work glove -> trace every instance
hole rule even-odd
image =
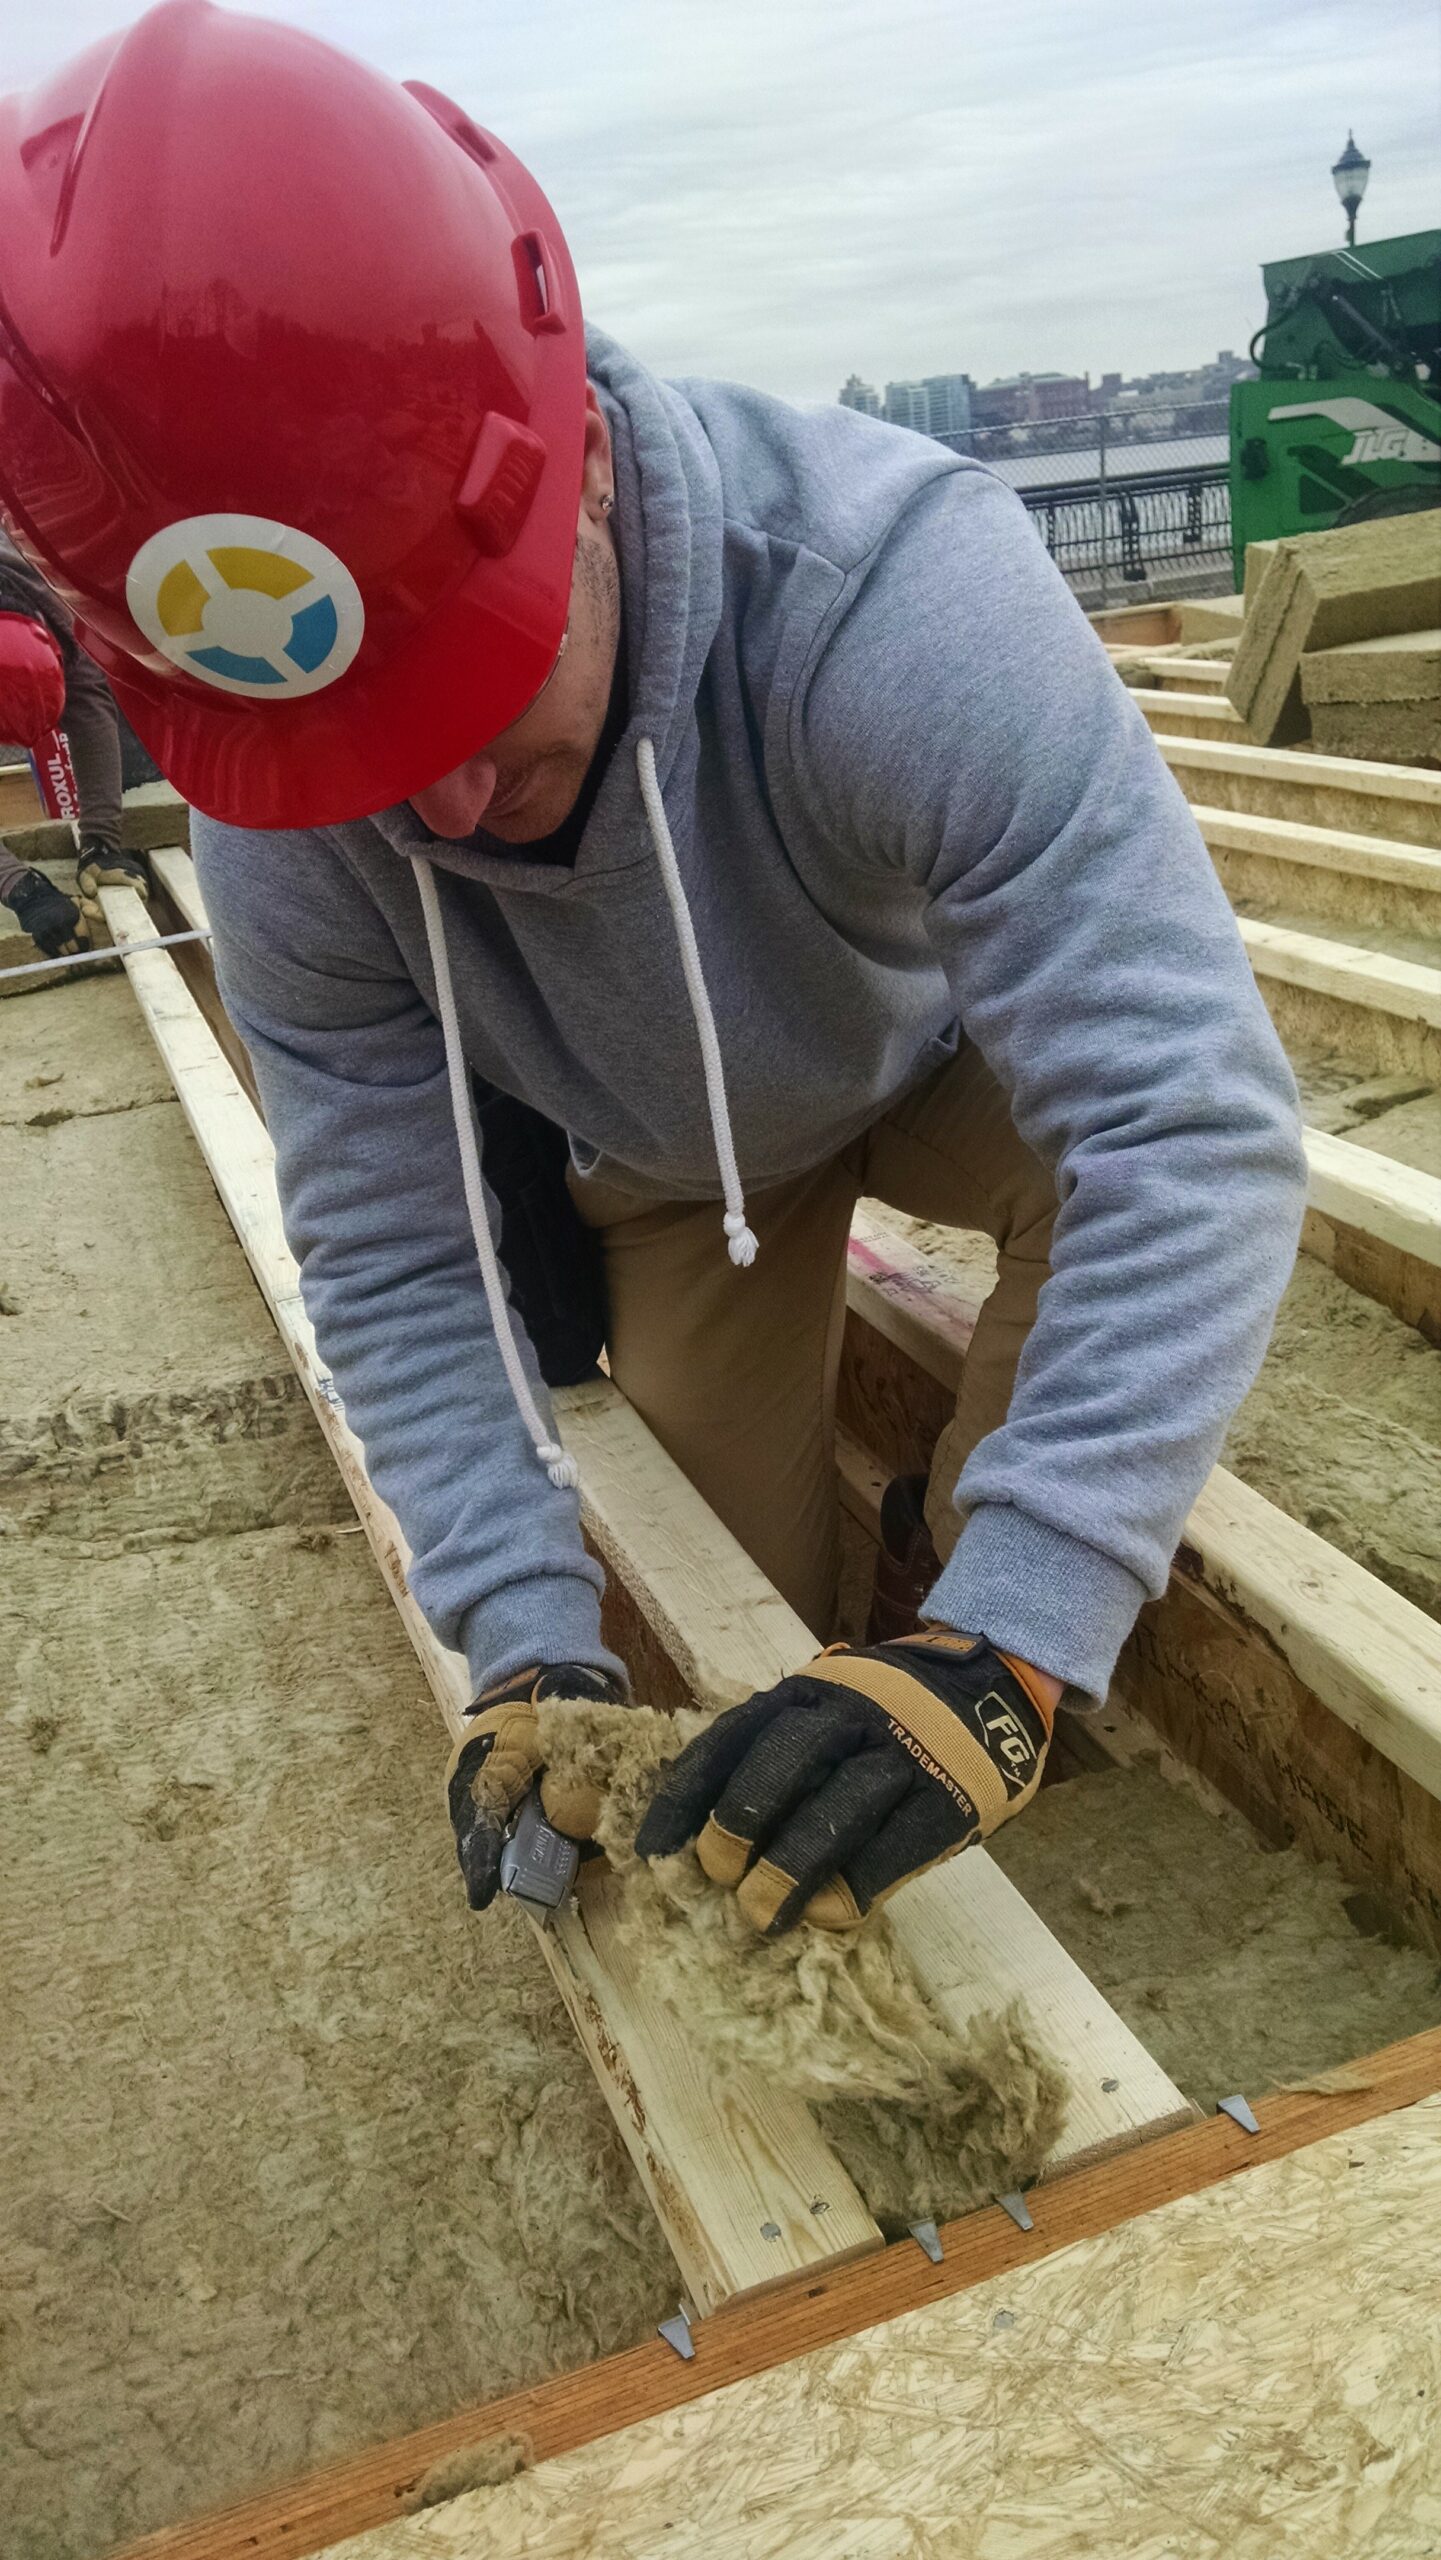
[[[587,1665],[532,1666],[477,1697],[469,1711],[467,1728],[452,1753],[447,1776],[447,1801],[470,1907],[487,1909],[499,1889],[501,1854],[509,1828],[542,1767],[536,1708],[545,1699],[625,1703],[625,1692],[608,1674]],[[593,1788],[570,1794],[541,1778],[541,1808],[551,1827],[582,1844],[590,1839],[600,1809]]]
[[[925,1870],[991,1833],[1030,1799],[1038,1784],[1052,1725],[1051,1682],[979,1638],[933,1626],[917,1635],[860,1650],[836,1646],[794,1675],[722,1714],[666,1767],[638,1832],[637,1849],[645,1859],[672,1854],[693,1838],[706,1875],[736,1893],[739,1907],[758,1931],[775,1937],[802,1919],[836,1931],[858,1926],[873,1905]]]
[[[150,894],[150,882],[142,862],[137,858],[112,846],[100,838],[90,838],[82,841],[77,863],[77,880],[82,896],[93,900],[102,887],[127,887],[135,890],[148,902]]]
[[[89,948],[89,929],[77,905],[40,872],[28,869],[6,893],[6,899],[26,932],[45,956],[54,958]]]

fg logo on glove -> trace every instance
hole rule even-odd
[[[284,523],[235,513],[214,513],[178,521],[151,537],[136,553],[127,574],[127,607],[142,633],[176,666],[221,691],[277,702],[315,693],[336,681],[352,663],[364,635],[364,606],[354,577],[322,542]]]
[[[995,1692],[991,1691],[978,1701],[967,1703],[959,1710],[962,1722],[968,1724],[981,1744],[998,1766],[1011,1796],[1027,1787],[1036,1773],[1045,1738],[1043,1731],[1033,1735],[1017,1712]]]

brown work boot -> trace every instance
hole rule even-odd
[[[882,1543],[877,1559],[873,1598],[865,1635],[866,1645],[889,1643],[918,1631],[922,1603],[942,1570],[925,1519],[924,1508],[928,1479],[920,1474],[893,1478],[882,1497],[880,1519]]]

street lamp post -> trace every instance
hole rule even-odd
[[[1333,181],[1347,218],[1347,246],[1354,246],[1357,212],[1365,192],[1371,165],[1369,161],[1356,147],[1353,134],[1348,132],[1346,147],[1332,168]]]

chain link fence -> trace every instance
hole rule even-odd
[[[937,438],[953,451],[970,455],[1011,483],[1033,516],[1049,550],[1082,604],[1093,610],[1164,591],[1168,595],[1230,591],[1232,580],[1228,455],[1228,402],[1223,400],[1119,409],[1017,425],[977,427]]]

